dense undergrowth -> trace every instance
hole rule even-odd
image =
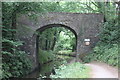
[[[3,45],[2,49],[3,49],[1,53],[2,55],[2,74],[0,78],[7,79],[7,78],[22,77],[30,72],[32,67],[32,62],[29,58],[29,57],[25,51],[22,51],[17,48],[18,47],[24,44],[20,41],[15,41],[7,39],[4,38],[2,41]],[[12,48],[9,48],[10,47]]]
[[[90,54],[85,57],[84,58],[84,62],[98,61],[101,61],[109,64],[113,66],[118,66],[118,45],[117,44],[107,45],[105,44],[103,45],[103,44],[95,47],[93,52],[92,53],[88,53]]]
[[[13,78],[16,77],[22,77],[29,73],[31,70],[32,66],[32,62],[29,58],[27,52],[20,50],[19,47],[23,45],[23,42],[19,40],[17,40],[15,36],[17,31],[16,28],[16,16],[17,12],[23,12],[26,10],[20,10],[20,8],[16,7],[14,6],[16,5],[20,6],[22,4],[16,3],[11,3],[7,2],[9,3],[2,3],[2,7],[5,7],[3,8],[2,9],[2,17],[1,15],[2,19],[2,52],[0,53],[2,56],[2,64],[0,66],[2,66],[2,71],[0,68],[0,80],[1,78],[5,79],[13,77]],[[22,7],[21,9],[23,9]]]
[[[2,78],[7,79],[5,78],[16,77],[22,77],[27,74],[28,74],[32,67],[30,60],[27,55],[24,51],[17,51],[13,54],[12,54],[9,52],[3,51],[2,54],[3,56],[7,56],[8,57],[6,61],[6,59],[3,59],[2,70],[3,68],[2,74]]]

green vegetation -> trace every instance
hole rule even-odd
[[[98,61],[101,61],[109,64],[113,66],[118,66],[118,45],[117,44],[109,45],[103,44],[105,45],[101,44],[103,45],[96,46],[94,49],[94,52],[90,53],[88,56],[84,57],[84,62]]]
[[[51,74],[50,77],[52,78],[89,78],[90,77],[89,72],[90,72],[90,68],[89,68],[82,64],[78,62],[74,63],[65,65],[63,63],[61,66],[60,65],[58,69],[55,69],[56,74],[55,75]],[[53,79],[53,80],[54,80],[55,79]]]
[[[75,51],[76,43],[75,35],[68,29],[67,29],[63,27],[52,27],[54,28],[49,28],[45,30],[42,32],[38,32],[39,39],[39,43],[38,47],[39,45],[39,51],[38,49],[39,53],[39,57],[38,57],[39,59],[39,63],[42,64],[47,62],[52,61],[58,58],[58,55],[56,55],[62,52],[62,54],[71,54],[72,51]],[[62,59],[62,55],[60,58]]]
[[[44,50],[48,50],[57,51],[55,52],[62,50],[70,50],[68,51],[72,50],[70,51],[75,51],[76,47],[76,39],[75,34],[68,29],[64,28],[64,26],[60,27],[57,27],[49,28],[41,32],[37,32],[40,34],[38,34],[39,38],[39,45],[40,49]]]
[[[28,4],[26,3],[26,10],[25,8],[24,10],[25,6],[21,6],[24,4],[18,3],[2,3],[2,24],[3,22],[2,29],[3,27],[2,32],[2,53],[1,51],[2,57],[2,78],[7,79],[5,78],[16,77],[20,77],[24,76],[30,72],[32,67],[31,64],[32,62],[28,57],[27,53],[25,51],[21,51],[18,47],[22,46],[23,44],[24,43],[20,41],[16,39],[15,40],[16,26],[16,14],[19,13],[25,13],[28,8],[29,7],[30,9],[30,6],[27,6]]]
[[[3,61],[4,61],[2,66],[3,72],[2,73],[2,77],[5,78],[14,77],[12,76],[17,77],[21,77],[29,73],[27,72],[30,71],[32,67],[31,63],[29,59],[30,58],[26,58],[28,57],[25,53],[24,51],[16,51],[14,52],[16,53],[12,54],[8,52],[4,52],[6,51],[2,52],[3,56],[8,55],[7,58],[7,60],[3,59]],[[7,62],[9,63],[5,63],[5,61]],[[9,60],[10,58],[10,62]]]
[[[51,71],[52,73],[54,69],[59,67],[60,65],[65,64],[66,64],[66,61],[58,59],[59,60],[55,60],[49,63],[42,65],[45,66],[41,68],[40,74],[40,78],[48,78],[51,73]]]
[[[83,60],[85,62],[89,62],[94,60],[106,62],[107,63],[114,66],[118,66],[118,42],[120,39],[120,32],[119,34],[120,28],[119,29],[120,23],[120,4],[117,2],[89,2],[67,2],[61,1],[59,2],[2,2],[2,51],[0,54],[2,54],[2,64],[2,70],[0,73],[2,72],[2,78],[7,79],[5,78],[16,77],[22,77],[29,73],[31,70],[32,64],[33,64],[29,57],[28,52],[23,51],[19,48],[25,43],[20,40],[16,39],[16,35],[17,29],[16,19],[19,15],[24,14],[29,15],[30,19],[35,20],[38,15],[37,14],[37,13],[56,12],[62,12],[83,13],[101,13],[105,16],[105,20],[106,22],[101,27],[101,31],[99,35],[100,36],[100,40],[99,42],[91,53],[87,55],[86,56]],[[63,28],[65,26],[62,26],[62,28],[55,28],[46,29],[45,31],[41,32],[39,32],[40,37],[39,38],[39,49],[40,47],[39,54],[39,63],[43,63],[52,59],[56,57],[55,56],[56,52],[62,52],[67,51],[64,53],[68,53],[69,51],[74,52],[76,49],[76,40],[75,36],[70,30],[66,29]],[[83,65],[79,63],[75,63],[67,65],[66,64],[61,66],[57,69],[55,70],[57,74],[55,75],[51,75],[51,77],[68,78],[74,78],[72,77],[81,78],[86,78],[90,76],[86,73],[89,73],[89,69]],[[59,56],[60,59],[63,56]]]
[[[38,55],[39,61],[39,63],[42,64],[44,63],[55,59],[55,56],[53,51],[48,51],[50,52],[47,51],[39,50],[39,55],[38,53],[39,57]]]
[[[99,61],[101,61],[113,66],[117,66],[117,67],[120,66],[120,65],[118,65],[118,53],[119,49],[118,46],[118,42],[120,38],[119,34],[118,36],[119,31],[118,33],[119,29],[120,31],[118,23],[117,18],[114,20],[117,22],[111,21],[105,22],[101,29],[101,33],[99,34],[100,38],[100,41],[99,42],[90,54],[83,58],[84,62],[89,62],[94,60]]]
[[[106,22],[103,26],[101,30],[103,31],[100,33],[100,40],[99,42],[93,50],[94,51],[90,53],[90,54],[83,58],[84,62],[89,62],[94,60],[99,61],[101,61],[113,66],[117,66],[118,68],[118,50],[119,52],[118,43],[119,38],[120,38],[118,34],[119,28],[118,23],[108,22]]]

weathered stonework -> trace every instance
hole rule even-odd
[[[35,65],[37,64],[37,60],[36,43],[36,31],[42,31],[47,28],[50,27],[56,27],[60,26],[65,27],[69,29],[76,35],[77,41],[77,53],[79,57],[79,54],[89,53],[95,45],[98,40],[99,40],[98,36],[99,30],[99,28],[104,19],[104,16],[102,14],[84,13],[46,13],[46,14],[38,16],[36,21],[32,20],[31,21],[28,17],[24,15],[25,16],[18,17],[17,22],[18,27],[17,28],[18,32],[17,35],[18,39],[23,40],[24,42],[24,46],[22,46],[22,50],[24,50],[31,54],[29,54]],[[90,39],[90,45],[88,46],[85,45],[84,39],[87,39],[85,38]]]

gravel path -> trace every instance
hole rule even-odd
[[[93,63],[84,64],[88,66],[92,69],[92,70],[91,74],[90,72],[91,78],[118,78],[118,69],[110,66],[104,63],[98,62],[91,62]]]

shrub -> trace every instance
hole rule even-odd
[[[98,61],[102,61],[109,64],[113,66],[118,66],[118,45],[116,44],[112,44],[110,45],[100,45],[95,47],[93,53],[88,54],[87,56],[83,58],[84,62],[89,62],[94,60]]]
[[[13,54],[9,52],[3,51],[2,54],[4,57],[2,61],[3,61],[2,66],[2,78],[18,77],[21,77],[27,74],[29,74],[27,73],[31,70],[32,64],[31,66],[31,61],[29,59],[27,55],[24,51],[18,51],[16,50],[14,54]],[[6,55],[6,59],[5,57]]]

